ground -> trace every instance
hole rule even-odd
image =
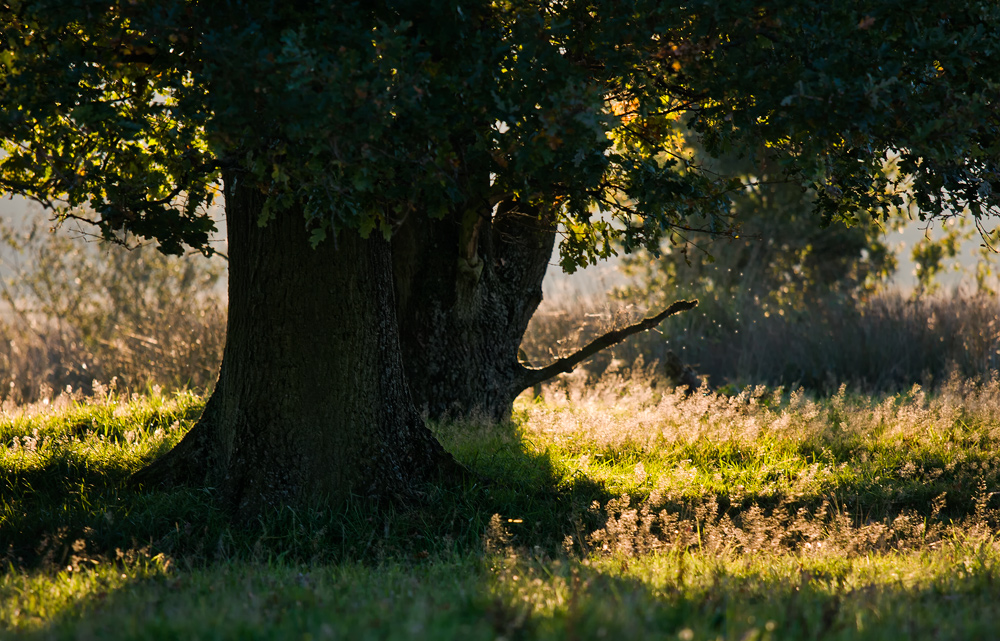
[[[107,390],[95,397],[4,409],[0,423],[1,539],[6,566],[0,575],[0,627],[26,638],[259,638],[678,639],[887,638],[992,638],[1000,611],[1000,522],[995,491],[1000,483],[1000,384],[953,381],[932,395],[915,388],[904,394],[874,398],[847,392],[822,400],[801,392],[756,388],[731,397],[664,392],[640,378],[609,377],[595,387],[549,385],[540,400],[519,400],[512,424],[437,424],[438,438],[483,481],[460,487],[430,487],[422,502],[395,506],[359,504],[271,514],[255,528],[232,529],[205,487],[147,491],[128,486],[128,474],[175,443],[197,416],[204,399],[194,394],[149,393],[125,399]]]

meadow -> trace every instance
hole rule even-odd
[[[997,297],[979,294],[907,300],[889,291],[852,308],[821,309],[808,318],[768,317],[737,305],[740,333],[717,334],[727,316],[710,304],[594,358],[576,372],[545,385],[540,398],[521,397],[508,424],[472,421],[432,425],[442,442],[473,474],[465,487],[428,487],[421,501],[403,506],[355,500],[334,510],[317,505],[267,514],[254,523],[232,524],[207,487],[142,488],[128,482],[131,474],[178,442],[200,414],[215,377],[225,335],[225,299],[218,294],[223,266],[193,259],[170,262],[147,247],[121,253],[41,232],[37,226],[22,231],[0,226],[0,239],[21,258],[5,263],[0,320],[0,638],[55,639],[414,639],[994,639],[1000,617],[1000,543],[1000,382],[997,378]],[[644,310],[549,303],[534,318],[523,347],[531,361],[541,365]],[[658,360],[670,348],[719,385],[688,396],[669,387]]]
[[[4,403],[0,417],[0,638],[201,639],[720,639],[1000,639],[1000,509],[1000,380],[970,381],[954,377],[930,394],[915,386],[902,394],[864,395],[845,389],[823,399],[800,390],[752,387],[726,395],[703,390],[687,397],[638,368],[586,382],[566,379],[547,385],[541,398],[520,398],[510,424],[469,421],[434,426],[441,441],[480,479],[463,487],[429,487],[420,503],[404,505],[355,503],[338,508],[287,509],[235,527],[215,505],[211,488],[152,489],[132,486],[128,475],[176,443],[197,417],[205,398],[191,392],[168,393],[155,387],[130,395],[99,384],[86,396],[69,392],[28,404]]]

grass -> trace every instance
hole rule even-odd
[[[180,257],[162,255],[153,246],[122,247],[112,244],[79,242],[90,234],[70,224],[53,233],[51,220],[39,213],[19,227],[0,219],[0,402],[23,403],[38,401],[68,387],[94,395],[93,381],[116,381],[121,389],[142,389],[153,383],[203,389],[216,382],[225,337],[226,304],[218,288],[226,267],[221,258],[209,260],[198,254]]]
[[[334,511],[317,508],[268,514],[252,527],[231,528],[206,488],[142,491],[127,485],[128,475],[177,441],[197,417],[204,399],[190,393],[167,395],[157,388],[125,399],[101,388],[93,398],[66,397],[22,407],[5,406],[0,421],[0,638],[98,638],[605,639],[1000,638],[994,622],[1000,615],[1000,513],[995,492],[1000,482],[1000,381],[972,384],[955,379],[931,396],[918,389],[878,399],[842,392],[828,399],[760,387],[733,395],[682,395],[653,387],[647,380],[618,376],[587,388],[565,382],[551,385],[539,401],[520,400],[511,425],[468,423],[435,426],[441,439],[458,458],[493,483],[462,488],[429,488],[425,502],[407,507],[353,503]]]

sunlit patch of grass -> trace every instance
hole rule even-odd
[[[576,562],[510,556],[491,567],[496,589],[513,612],[526,611],[522,616],[533,624],[539,638],[621,638],[740,639],[861,638],[884,639],[913,638],[990,638],[996,632],[991,619],[1000,613],[996,583],[1000,550],[994,542],[958,536],[945,542],[935,553],[897,553],[848,557],[824,552],[796,555],[718,553],[698,550],[669,554],[613,555]]]
[[[9,575],[0,580],[0,626],[19,631],[28,638],[220,638],[259,639],[290,638],[417,638],[423,637],[495,639],[491,624],[478,615],[484,606],[477,560],[458,558],[416,565],[389,563],[376,568],[354,563],[312,568],[275,562],[250,564],[237,562],[218,567],[180,571],[159,562],[121,573],[120,568],[95,569],[76,573]]]
[[[177,442],[198,416],[204,401],[193,392],[185,391],[168,396],[155,387],[147,394],[121,398],[109,391],[85,400],[64,395],[57,397],[56,402],[44,402],[16,408],[4,409],[0,414],[0,442],[6,446],[0,453],[0,464],[6,470],[22,470],[41,469],[60,460],[70,461],[89,466],[106,467],[113,466],[131,471]]]
[[[908,393],[879,398],[847,394],[845,389],[831,399],[819,401],[800,391],[749,389],[733,397],[711,394],[684,395],[679,392],[634,391],[637,382],[613,376],[591,391],[553,385],[542,400],[519,405],[519,420],[528,439],[564,467],[603,483],[612,494],[644,495],[656,489],[680,499],[691,500],[710,493],[728,505],[771,504],[790,501],[813,505],[833,496],[878,518],[906,507],[927,506],[934,497],[949,492],[952,508],[970,509],[969,488],[982,481],[995,488],[1000,480],[1000,385],[995,379],[978,385],[954,380],[931,398],[916,387]]]
[[[338,508],[285,509],[234,529],[213,499],[211,488],[137,489],[126,483],[131,473],[178,441],[204,405],[194,394],[117,396],[108,389],[93,399],[58,397],[46,404],[6,409],[0,420],[0,541],[6,569],[0,575],[0,626],[30,638],[372,638],[555,639],[656,638],[709,639],[988,637],[998,612],[1000,444],[1000,384],[955,381],[933,396],[918,390],[878,399],[846,392],[824,400],[795,391],[756,388],[731,396],[679,393],[652,387],[643,379],[618,376],[593,387],[552,385],[540,400],[518,403],[513,423],[471,421],[433,426],[445,446],[475,474],[465,487],[429,487],[424,502],[405,505],[354,503]]]
[[[15,565],[41,563],[58,568],[75,567],[90,560],[116,558],[115,550],[136,547],[136,540],[149,544],[150,534],[166,524],[187,518],[193,513],[211,514],[203,492],[181,489],[152,496],[127,486],[128,477],[141,466],[177,443],[199,414],[204,401],[193,393],[183,392],[167,396],[155,388],[147,394],[123,398],[105,390],[100,396],[84,400],[63,396],[51,403],[40,403],[0,413],[0,541],[0,554]]]
[[[163,576],[170,563],[160,556],[153,560],[145,559],[139,563],[89,563],[81,567],[68,566],[59,571],[23,573],[8,572],[0,578],[0,626],[24,632],[44,630],[55,621],[66,618],[71,612],[79,616],[95,608],[100,608],[109,596],[128,589],[130,585]]]

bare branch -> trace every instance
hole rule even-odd
[[[600,351],[621,342],[630,336],[639,332],[654,328],[671,315],[694,308],[699,304],[697,300],[680,300],[673,303],[667,308],[658,314],[646,318],[639,322],[619,330],[609,332],[597,338],[576,352],[543,368],[523,368],[517,380],[518,392],[533,386],[559,374],[571,372],[576,365]]]

